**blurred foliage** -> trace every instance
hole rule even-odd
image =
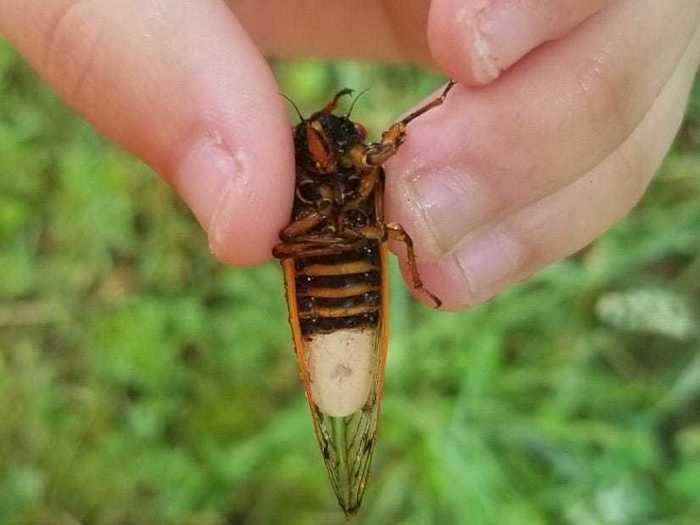
[[[343,523],[315,444],[291,350],[279,269],[275,264],[253,269],[226,268],[212,259],[201,231],[170,190],[134,159],[109,145],[58,100],[8,47],[0,45],[0,480],[0,523],[8,525],[183,525]],[[696,90],[677,144],[641,205],[623,222],[589,248],[472,311],[456,314],[436,313],[412,303],[394,272],[392,336],[382,428],[370,488],[358,522],[364,524],[688,524],[700,523],[700,359],[697,320],[700,279],[700,90]],[[274,65],[283,90],[307,113],[321,105],[340,86],[371,87],[354,114],[375,133],[442,81],[410,68],[338,63],[295,62]]]

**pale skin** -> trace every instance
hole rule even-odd
[[[289,221],[294,179],[293,147],[285,105],[264,56],[312,56],[415,61],[441,71],[458,82],[445,103],[411,123],[400,152],[387,163],[387,221],[401,224],[413,238],[423,284],[443,300],[443,308],[459,309],[481,303],[509,285],[582,248],[622,218],[638,202],[662,160],[680,124],[700,55],[700,0],[413,0],[330,2],[320,0],[230,1],[230,8],[220,0],[122,0],[3,0],[0,4],[0,32],[27,58],[50,85],[101,132],[149,164],[180,194],[207,233],[215,256],[235,266],[257,264],[269,259],[279,233]]]

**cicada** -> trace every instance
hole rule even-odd
[[[289,318],[297,361],[311,413],[315,432],[333,489],[344,512],[349,516],[359,509],[365,491],[375,444],[387,354],[388,302],[387,240],[404,242],[413,287],[424,290],[438,308],[441,300],[423,287],[417,268],[411,239],[399,224],[385,222],[383,208],[385,174],[382,165],[396,153],[405,139],[408,123],[441,104],[455,83],[449,82],[439,97],[389,127],[377,142],[367,143],[366,128],[350,119],[350,111],[344,115],[335,115],[340,99],[352,93],[350,89],[342,89],[320,110],[305,119],[299,112],[300,123],[293,128],[296,163],[296,185],[291,222],[280,234],[281,243],[274,247],[273,255],[281,260],[285,279]]]

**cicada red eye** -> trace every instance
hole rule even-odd
[[[313,160],[321,167],[325,167],[329,165],[332,159],[325,142],[318,131],[311,125],[307,126],[306,135],[309,152]]]
[[[354,123],[355,130],[363,141],[366,139],[367,135],[367,131],[365,127],[362,124],[358,123]]]

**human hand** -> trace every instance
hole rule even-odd
[[[558,0],[475,0],[355,1],[349,10],[346,4],[310,0],[295,2],[232,1],[235,17],[222,2],[133,0],[120,2],[64,0],[5,0],[0,6],[0,29],[58,92],[101,131],[144,160],[175,187],[207,232],[215,256],[234,264],[256,264],[268,258],[281,228],[288,222],[294,181],[292,144],[284,105],[261,51],[276,56],[305,54],[412,60],[436,65],[465,86],[489,85],[481,88],[455,88],[447,103],[413,124],[400,154],[388,164],[388,218],[402,223],[411,234],[424,261],[419,267],[426,285],[451,309],[482,302],[503,287],[584,246],[622,216],[636,203],[667,149],[681,119],[698,58],[698,2],[687,0],[660,2],[652,0]]]
[[[444,106],[415,124],[402,151],[391,166],[387,193],[389,213],[411,233],[426,262],[418,266],[426,286],[444,300],[446,308],[457,309],[485,301],[499,290],[584,247],[620,219],[638,202],[668,149],[681,122],[700,55],[698,28],[700,1],[659,2],[654,0],[482,0],[433,0],[427,30],[433,55],[444,71],[464,85],[486,87],[456,91]]]

